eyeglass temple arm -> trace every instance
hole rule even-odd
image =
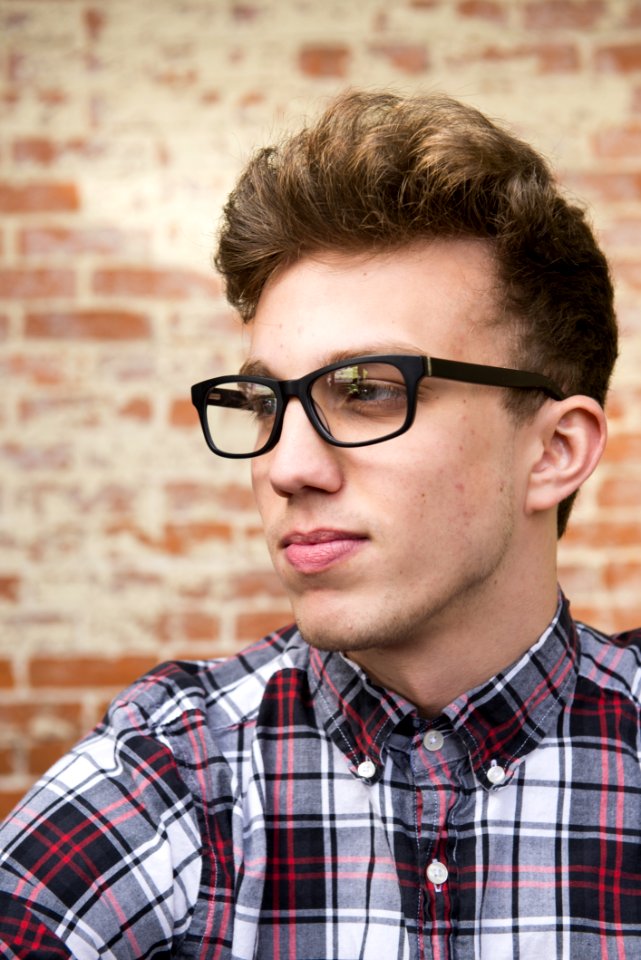
[[[215,392],[209,392],[206,397],[206,405],[219,406],[239,409],[247,406],[247,399],[240,391],[226,388],[214,388]]]
[[[559,400],[565,399],[565,395],[551,379],[542,374],[534,373],[507,368],[447,360],[438,358],[426,357],[426,372],[428,376],[459,381],[477,383],[482,385],[499,386],[524,389],[541,389],[554,399]]]

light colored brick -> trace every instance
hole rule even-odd
[[[9,752],[0,753],[0,814],[16,801],[40,767],[99,717],[116,688],[168,654],[225,655],[292,619],[283,590],[271,569],[251,491],[249,464],[220,462],[206,449],[188,393],[191,383],[239,367],[247,341],[209,264],[220,208],[246,155],[312,114],[344,85],[445,90],[501,118],[550,157],[570,191],[585,199],[613,264],[625,335],[609,411],[612,427],[606,460],[582,493],[562,547],[561,572],[576,611],[606,629],[632,626],[639,610],[637,576],[641,411],[637,372],[641,362],[640,239],[641,4],[600,0],[409,0],[391,5],[372,0],[290,4],[285,17],[281,0],[188,4],[116,3],[7,0],[0,8],[0,33],[6,46],[0,90],[3,129],[0,147],[0,297],[0,553],[0,682],[16,739]],[[49,708],[56,734],[48,740],[40,734]]]

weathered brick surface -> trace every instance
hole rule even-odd
[[[0,9],[0,685],[0,813],[17,799],[36,774],[99,718],[111,695],[151,663],[173,656],[223,656],[289,618],[288,606],[270,567],[252,500],[247,466],[216,461],[205,448],[189,398],[189,384],[239,364],[242,340],[209,262],[219,209],[248,151],[291,126],[346,85],[444,89],[505,120],[548,155],[572,190],[587,200],[615,269],[623,332],[622,354],[610,403],[612,436],[604,464],[582,493],[561,556],[561,575],[577,613],[609,629],[641,623],[641,392],[638,385],[641,360],[641,4],[628,0],[334,0],[330,3],[116,0],[103,4],[74,0],[3,0]]]

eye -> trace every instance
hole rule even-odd
[[[274,393],[268,390],[253,389],[247,392],[245,397],[246,409],[257,419],[273,419],[276,413],[277,407],[277,399]]]
[[[398,370],[390,365],[378,364],[371,366],[347,366],[339,369],[328,375],[328,385],[334,397],[334,402],[338,405],[361,408],[382,409],[397,409],[406,405],[406,389],[405,384]]]

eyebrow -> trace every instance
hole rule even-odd
[[[379,343],[372,345],[366,345],[360,348],[353,348],[336,351],[326,354],[320,361],[315,369],[319,369],[335,362],[348,361],[360,356],[393,355],[412,355],[423,356],[422,352],[417,348],[404,344]],[[241,366],[239,373],[243,375],[268,377],[278,379],[267,365],[257,358],[255,359],[248,358]]]

